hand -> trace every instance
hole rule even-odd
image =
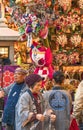
[[[28,120],[27,118],[22,124],[22,127],[25,127],[30,121],[33,115],[33,113],[31,111],[29,114]]]
[[[53,122],[56,120],[56,115],[52,114],[50,116],[50,121]]]
[[[49,110],[46,110],[46,115],[50,116],[53,111],[51,109],[47,109]]]
[[[44,121],[44,115],[40,114],[37,114],[36,116],[36,120],[37,119],[40,121]]]
[[[4,91],[0,91],[0,98],[4,97],[5,93],[4,95]]]

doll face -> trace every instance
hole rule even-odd
[[[45,64],[45,52],[43,51],[44,52],[39,51],[35,46],[32,50],[32,59],[34,63],[38,66],[44,66]]]

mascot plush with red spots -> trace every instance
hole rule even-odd
[[[46,47],[42,45],[37,43],[38,42],[33,42],[33,44],[31,46],[30,55],[32,60],[36,66],[36,70],[35,68],[34,73],[41,75],[44,79],[44,82],[47,78],[48,76],[51,80],[52,78],[53,73],[52,60],[52,54],[50,48],[46,48]]]

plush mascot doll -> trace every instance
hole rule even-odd
[[[29,16],[30,20],[30,25],[28,24],[25,30],[27,37],[27,47],[28,47],[32,48],[30,50],[30,56],[32,60],[32,61],[36,66],[36,70],[35,68],[34,73],[38,74],[44,78],[44,82],[47,78],[48,76],[51,80],[52,78],[53,73],[52,60],[52,54],[50,48],[47,48],[39,43],[40,42],[35,42],[36,40],[33,41],[32,34],[33,33],[34,33],[36,29],[38,24],[37,23],[37,17],[34,15],[30,14]],[[44,39],[47,37],[48,33],[48,22],[45,23],[45,27],[41,32],[40,30],[39,37],[40,37]]]
[[[31,47],[30,55],[32,60],[35,64],[36,65],[36,69],[35,69],[34,73],[41,75],[44,79],[44,82],[47,78],[48,76],[51,80],[52,78],[53,73],[52,60],[52,54],[50,48],[46,48],[45,46],[40,45],[36,42],[33,42],[32,46]]]

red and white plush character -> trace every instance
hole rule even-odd
[[[47,78],[48,76],[51,80],[52,78],[53,73],[52,60],[52,54],[50,48],[45,48],[47,47],[37,44],[39,43],[33,42],[32,46],[31,47],[30,55],[32,60],[35,64],[36,66],[36,70],[35,68],[34,73],[41,75],[44,79],[44,82]]]

